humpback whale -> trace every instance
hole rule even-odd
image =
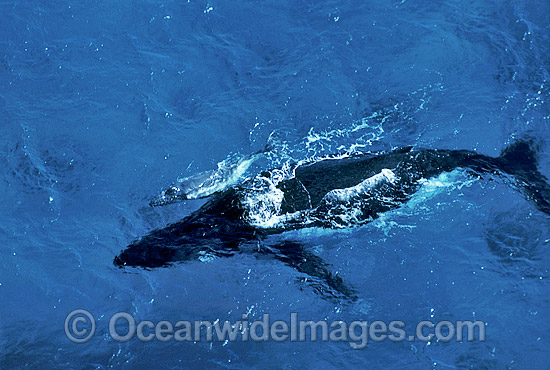
[[[306,275],[309,283],[320,293],[327,296],[353,298],[354,290],[347,286],[340,276],[331,272],[328,264],[297,242],[286,241],[273,245],[264,242],[269,235],[307,227],[340,228],[364,224],[375,219],[382,213],[396,208],[407,202],[426,180],[459,168],[480,177],[486,174],[514,178],[519,188],[540,211],[550,215],[550,184],[537,168],[536,155],[531,142],[524,140],[510,145],[497,158],[466,150],[422,149],[406,147],[387,152],[339,156],[290,165],[264,172],[241,183],[215,193],[201,208],[177,222],[153,231],[128,245],[113,261],[116,266],[154,268],[197,259],[203,256],[228,256],[251,249],[260,255],[269,255]]]

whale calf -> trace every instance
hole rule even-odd
[[[426,180],[460,168],[479,176],[486,174],[512,176],[524,194],[541,212],[550,215],[550,184],[537,168],[536,154],[529,141],[517,141],[504,150],[499,157],[492,157],[465,150],[421,149],[406,147],[383,153],[343,156],[290,165],[261,173],[255,177],[216,193],[201,208],[177,222],[153,231],[128,245],[114,260],[114,265],[150,268],[169,266],[177,262],[199,259],[203,256],[230,256],[236,253],[248,251],[262,255],[269,255],[307,275],[309,283],[320,293],[328,296],[354,298],[354,292],[338,275],[331,272],[328,264],[297,242],[287,241],[271,244],[265,242],[268,236],[290,230],[311,227],[338,228],[364,224],[375,219],[382,213],[396,208],[407,202]]]
[[[225,160],[217,164],[218,168],[213,170],[202,172],[198,174],[180,179],[176,184],[161,192],[159,196],[149,202],[151,206],[161,206],[183,200],[187,200],[205,198],[230,186],[236,184],[254,162],[271,149],[270,143],[264,149],[255,153],[242,157],[233,164]]]

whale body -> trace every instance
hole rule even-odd
[[[420,149],[407,147],[384,153],[344,156],[296,164],[264,172],[251,179],[212,195],[211,199],[195,212],[179,221],[164,228],[155,230],[133,242],[114,259],[114,265],[150,268],[169,266],[177,262],[199,259],[203,256],[230,256],[253,246],[255,253],[272,256],[307,275],[311,285],[321,294],[332,296],[354,297],[354,293],[337,274],[331,273],[329,265],[297,242],[286,241],[272,246],[263,242],[267,236],[295,229],[310,227],[339,228],[360,225],[376,219],[380,214],[396,208],[408,201],[427,179],[461,168],[477,176],[487,174],[513,177],[525,195],[540,211],[550,215],[550,186],[547,179],[538,171],[535,152],[528,141],[519,141],[505,149],[499,157],[492,157],[465,150]]]

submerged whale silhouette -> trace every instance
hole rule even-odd
[[[404,148],[381,154],[366,154],[315,161],[264,172],[256,177],[217,193],[197,211],[177,222],[156,230],[133,242],[114,259],[114,265],[152,268],[171,265],[175,262],[194,260],[206,255],[217,256],[229,256],[239,252],[253,249],[255,253],[272,256],[307,275],[309,283],[322,295],[353,298],[355,292],[345,284],[340,276],[331,272],[328,264],[298,243],[287,241],[273,245],[261,242],[269,235],[306,227],[346,227],[365,223],[377,218],[379,214],[396,208],[409,200],[425,180],[461,167],[478,176],[488,174],[513,176],[526,197],[541,211],[550,215],[550,186],[547,179],[538,171],[535,152],[527,141],[518,141],[505,149],[499,157],[492,157],[465,150],[447,150]]]
[[[236,184],[252,164],[262,156],[271,151],[274,148],[270,138],[264,149],[249,155],[242,157],[238,161],[231,163],[225,160],[219,163],[217,169],[203,172],[195,175],[179,179],[176,185],[172,185],[149,203],[152,206],[158,206],[165,205],[179,201],[204,198],[222,190],[229,186]]]

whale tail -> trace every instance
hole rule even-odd
[[[513,176],[517,181],[521,191],[525,193],[526,197],[530,200],[534,202],[535,206],[543,213],[550,215],[550,187],[549,180],[539,172],[537,165],[538,162],[537,157],[536,145],[532,139],[525,139],[516,142],[505,148],[496,160],[498,168],[503,172]]]

